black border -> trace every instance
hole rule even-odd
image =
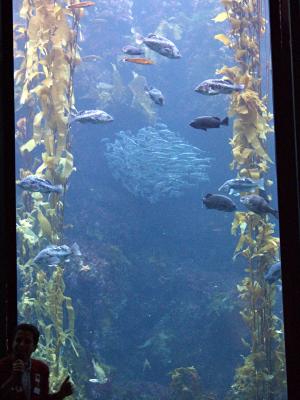
[[[0,0],[0,260],[0,308],[1,312],[0,327],[0,355],[6,354],[6,339],[12,336],[12,332],[17,321],[16,262],[16,222],[15,183],[15,159],[14,126],[14,91],[13,68],[13,34],[12,1],[8,0]]]
[[[270,14],[273,79],[276,158],[280,220],[281,253],[282,269],[283,295],[286,355],[288,386],[288,400],[300,400],[300,269],[299,264],[300,236],[300,216],[299,177],[300,167],[299,162],[300,150],[299,146],[300,134],[300,81],[299,77],[300,71],[299,56],[300,46],[300,17],[299,10],[300,4],[299,0],[269,0]]]

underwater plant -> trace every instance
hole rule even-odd
[[[198,148],[188,144],[184,141],[178,133],[170,131],[166,125],[162,124],[157,124],[153,127],[146,127],[139,130],[136,134],[121,131],[117,134],[118,138],[113,142],[109,142],[105,138],[106,151],[105,155],[114,177],[121,182],[125,188],[136,196],[141,196],[154,203],[165,197],[180,197],[185,189],[196,186],[203,181],[207,181],[208,177],[207,170],[210,166],[211,158],[204,156],[204,152]]]
[[[15,81],[17,110],[21,116],[17,121],[16,139],[22,166],[19,171],[20,180],[30,175],[44,178],[51,183],[63,186],[63,193],[52,193],[48,200],[41,192],[22,191],[17,209],[18,270],[20,286],[19,313],[21,317],[36,324],[41,332],[41,341],[37,354],[48,361],[50,367],[52,387],[55,387],[68,372],[71,365],[73,356],[78,357],[78,345],[74,332],[75,316],[71,298],[66,296],[62,266],[40,270],[33,261],[37,253],[49,244],[63,244],[64,200],[67,183],[74,169],[73,156],[70,150],[69,119],[70,111],[74,104],[73,85],[73,75],[75,67],[80,60],[77,42],[79,20],[84,10],[72,10],[67,8],[68,1],[36,0],[23,0],[19,14],[19,22],[14,25],[15,39],[14,43],[16,64]],[[78,398],[82,397],[82,388],[78,387]]]
[[[171,378],[171,384],[170,384],[172,391],[172,397],[176,400],[203,400],[206,398],[203,396],[200,378],[196,369],[192,366],[193,367],[185,367],[177,368],[170,372]]]
[[[264,275],[270,265],[278,258],[279,246],[279,238],[274,236],[274,224],[270,223],[267,215],[261,215],[251,212],[236,212],[232,227],[232,234],[239,232],[240,237],[236,247],[234,257],[243,256],[247,263],[245,270],[247,275],[237,287],[244,308],[240,313],[249,329],[249,339],[241,338],[250,353],[243,357],[243,365],[237,368],[230,398],[247,400],[260,399],[270,400],[282,395],[286,390],[283,333],[280,319],[273,312],[276,288],[265,281]],[[233,160],[230,166],[232,170],[236,170],[238,177],[246,177],[255,180],[264,179],[265,184],[270,186],[273,182],[266,177],[272,163],[267,148],[267,137],[274,131],[271,125],[272,115],[268,110],[268,95],[263,95],[262,78],[262,68],[266,67],[266,76],[268,76],[268,62],[264,62],[261,53],[262,40],[266,27],[266,20],[262,14],[266,11],[262,1],[250,0],[241,1],[235,0],[220,0],[226,10],[214,18],[215,22],[227,21],[230,28],[228,35],[220,34],[214,36],[233,52],[236,65],[231,67],[226,66],[216,71],[237,84],[244,85],[244,90],[232,94],[229,114],[234,116],[233,137],[230,141],[233,155]]]

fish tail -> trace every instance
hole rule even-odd
[[[230,118],[226,117],[221,121],[221,125],[223,125],[228,126],[229,120],[229,119]]]
[[[82,254],[78,245],[75,241],[74,243],[71,247],[71,249],[72,253],[76,256],[82,256]]]
[[[59,194],[62,194],[64,189],[63,186],[64,185],[57,185],[55,188],[55,192]]]
[[[236,86],[236,90],[241,91],[243,91],[245,89],[245,85],[243,84],[238,85]]]
[[[277,219],[279,219],[279,214],[278,210],[273,209],[269,211],[271,212],[270,213]]]
[[[76,114],[71,112],[69,116],[68,122],[70,126],[75,120],[76,122]]]
[[[264,178],[260,178],[256,183],[257,183],[259,189],[261,189],[261,190],[265,191],[264,182]]]
[[[136,35],[135,38],[136,44],[140,45],[143,44],[144,40],[144,38],[141,34],[137,33],[134,34]]]

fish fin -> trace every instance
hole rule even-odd
[[[144,40],[144,38],[141,34],[137,33],[135,33],[135,38],[136,44],[140,45],[143,44]]]
[[[82,256],[82,254],[78,245],[75,241],[74,243],[71,247],[71,249],[72,253],[76,256]]]
[[[223,125],[228,126],[229,120],[228,116],[227,118],[226,116],[221,122],[220,124]]]
[[[221,78],[221,80],[226,82],[232,85],[233,85],[233,81],[227,77],[225,76]]]
[[[54,266],[56,266],[60,263],[60,259],[58,257],[54,256],[49,258],[49,263],[47,264],[51,267]]]
[[[207,128],[201,127],[202,128],[198,128],[205,131],[207,131]]]
[[[264,178],[260,178],[257,182],[256,180],[256,184],[258,185],[258,188],[265,191],[264,184]]]

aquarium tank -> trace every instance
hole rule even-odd
[[[36,325],[42,334],[34,357],[45,361],[50,367],[50,390],[54,392],[68,374],[76,388],[71,398],[76,400],[287,400],[286,384],[279,231],[274,140],[272,86],[268,0],[14,0],[14,31],[17,252],[18,278],[18,320]]]

